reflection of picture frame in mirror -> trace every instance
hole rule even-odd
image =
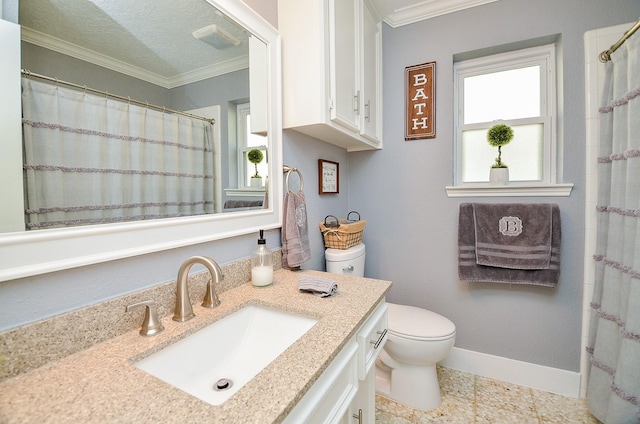
[[[340,163],[322,159],[318,159],[318,172],[319,190],[319,194],[339,194],[339,164]]]

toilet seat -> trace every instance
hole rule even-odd
[[[455,337],[455,325],[447,318],[434,312],[420,308],[411,306],[394,304],[387,302],[388,308],[388,332],[393,335],[413,340],[426,341],[433,341],[446,340]]]

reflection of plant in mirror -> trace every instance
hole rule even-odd
[[[258,165],[263,159],[263,154],[261,150],[257,149],[253,149],[249,151],[247,156],[249,161],[254,164],[255,168],[255,174],[252,178],[260,178],[260,176],[258,172]]]
[[[487,140],[489,144],[495,147],[498,147],[498,156],[495,160],[495,162],[492,166],[492,168],[505,168],[509,167],[501,160],[501,146],[508,144],[512,140],[514,136],[512,128],[507,125],[503,124],[498,124],[493,126],[488,130],[487,135]]]

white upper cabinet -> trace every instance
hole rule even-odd
[[[283,127],[293,129],[352,151],[378,149],[382,147],[381,129],[382,125],[381,31],[380,22],[370,10],[366,0],[278,0],[278,26],[282,38],[283,74]]]

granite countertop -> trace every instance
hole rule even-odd
[[[163,318],[164,332],[152,337],[143,337],[135,330],[19,376],[6,380],[0,384],[0,423],[81,423],[129,422],[142,423],[199,422],[278,423],[284,419],[386,294],[392,284],[386,281],[309,271],[296,272],[279,270],[274,273],[274,285],[254,288],[249,282],[220,294],[221,305],[214,309],[206,309],[194,304],[195,318],[184,323],[173,322],[170,317]],[[301,314],[318,319],[318,323],[221,406],[212,406],[132,366],[132,359],[146,356],[247,305],[256,304]],[[298,278],[303,273],[330,277],[338,282],[338,294],[324,299],[297,289]]]

